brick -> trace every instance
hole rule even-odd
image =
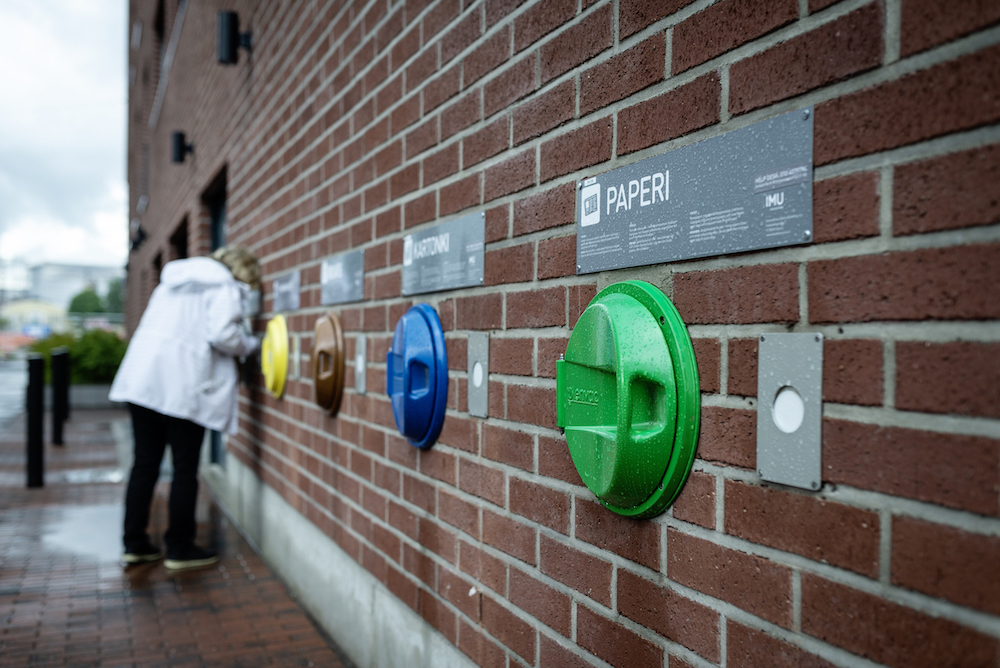
[[[672,506],[672,517],[679,520],[712,529],[716,527],[716,504],[715,495],[716,481],[715,477],[709,474],[697,471],[693,471]]]
[[[419,526],[419,541],[421,546],[437,554],[450,563],[454,563],[457,555],[457,543],[455,533],[430,518],[420,518],[418,522]]]
[[[543,634],[539,634],[539,665],[555,668],[590,668],[592,664],[576,655],[568,648]]]
[[[575,205],[576,189],[574,183],[567,183],[528,197],[515,201],[513,207],[513,236],[519,236],[554,227],[575,223]]]
[[[881,62],[884,52],[882,37],[884,20],[881,3],[870,3],[855,11],[809,32],[784,42],[768,50],[734,63],[730,69],[730,85],[729,108],[731,113],[739,114],[768,105],[847,78],[878,66]]]
[[[813,229],[815,243],[823,243],[875,236],[879,234],[880,199],[878,190],[880,177],[876,171],[856,173],[815,182],[813,186],[814,218]]]
[[[403,475],[403,498],[409,502],[429,512],[434,512],[436,503],[435,496],[435,491],[433,486],[413,476],[407,475]]]
[[[480,611],[482,595],[475,590],[470,597],[470,590],[474,590],[474,584],[447,568],[440,568],[439,571],[437,591],[442,597],[472,619],[478,621],[480,617]]]
[[[559,337],[555,338],[538,338],[538,359],[537,374],[540,377],[551,378],[556,378],[556,363],[561,355],[565,353],[568,342],[568,337]]]
[[[799,290],[798,267],[793,264],[777,264],[740,267],[708,271],[699,271],[675,274],[673,280],[673,302],[687,324],[736,324],[782,322],[796,322],[799,318],[798,294]]]
[[[490,341],[489,362],[489,368],[491,373],[527,376],[532,375],[532,362],[534,343],[532,338],[494,338]]]
[[[541,280],[572,275],[576,274],[576,235],[571,235],[540,241],[538,247],[538,279]]]
[[[506,26],[492,36],[488,38],[463,60],[464,69],[463,84],[466,88],[488,73],[494,70],[510,58],[510,26]]]
[[[500,197],[520,191],[535,184],[535,149],[530,149],[486,169],[484,177],[484,201],[488,202]]]
[[[488,27],[493,26],[525,2],[525,0],[487,0],[485,10],[486,23]]]
[[[802,632],[876,662],[896,667],[959,665],[992,665],[997,661],[1000,650],[997,640],[945,619],[932,617],[849,587],[824,580],[812,574],[802,573]]]
[[[509,598],[512,604],[530,614],[566,637],[570,637],[571,621],[571,602],[569,596],[557,591],[517,568],[513,566],[510,570],[510,589]]]
[[[518,145],[557,127],[573,118],[575,111],[575,85],[573,81],[566,81],[550,90],[533,97],[514,109],[512,116],[514,145]]]
[[[513,421],[532,424],[556,430],[556,394],[554,388],[547,388],[513,385],[507,385],[507,418]]]
[[[825,419],[823,430],[823,480],[997,517],[1000,513],[1000,440],[979,437],[927,432],[911,429],[859,424],[840,420]]]
[[[995,615],[1000,611],[1000,582],[994,577],[996,566],[1000,561],[1000,537],[970,533],[956,528],[906,517],[894,517],[892,528],[892,557],[891,578],[893,584],[948,600],[960,605],[977,609]]]
[[[596,286],[592,285],[575,285],[568,288],[568,326],[571,328],[575,326],[580,316],[596,295]]]
[[[541,534],[540,539],[540,560],[539,569],[546,575],[586,595],[596,601],[605,605],[611,605],[611,587],[612,567],[609,562],[581,551]]]
[[[534,244],[528,243],[489,251],[484,255],[484,285],[488,286],[512,283],[530,282],[534,276]]]
[[[463,620],[459,619],[459,635],[458,646],[461,651],[467,655],[479,666],[486,668],[505,668],[507,664],[507,657],[505,651],[487,638],[475,628],[471,626]]]
[[[627,37],[641,30],[655,22],[672,14],[690,4],[694,0],[621,0],[619,10],[619,30],[621,39]]]
[[[463,149],[463,167],[467,168],[500,153],[508,148],[509,142],[509,124],[507,116],[502,116],[495,121],[463,139],[462,143]]]
[[[663,80],[665,75],[665,54],[666,48],[665,33],[659,33],[581,74],[580,79],[580,113],[583,115],[629,96],[653,84]]]
[[[931,0],[908,0],[902,4],[900,20],[900,46],[901,56],[905,57],[926,49],[955,39],[1000,21],[1000,6],[988,0],[961,0],[947,5]]]
[[[406,135],[406,154],[407,158],[412,158],[427,149],[437,144],[439,140],[438,122],[438,117],[434,116],[411,131]]]
[[[390,54],[393,70],[394,71],[398,70],[407,60],[419,50],[420,44],[420,28],[419,24],[414,24],[392,48]]]
[[[428,83],[423,90],[423,112],[427,114],[457,94],[460,88],[460,67],[456,65]]]
[[[535,542],[536,530],[531,527],[514,520],[504,517],[486,509],[482,510],[482,526],[483,542],[507,554],[530,564],[535,565]]]
[[[393,174],[390,178],[390,197],[394,200],[398,200],[403,196],[418,189],[420,177],[420,164],[412,164]]]
[[[522,328],[534,328],[550,326],[564,326],[566,321],[566,289],[562,286],[542,289],[508,293],[507,298],[507,312],[506,317],[507,329]]]
[[[572,461],[564,438],[551,438],[539,435],[538,439],[539,449],[539,475],[555,478],[582,487],[583,483]]]
[[[958,341],[945,343],[915,342],[898,342],[896,346],[896,407],[903,410],[966,415],[997,418],[1000,414],[1000,344]]]
[[[441,112],[441,140],[444,141],[473,124],[481,120],[480,105],[480,91],[477,89],[463,97]]]
[[[658,570],[660,565],[660,525],[651,522],[623,517],[613,513],[599,504],[576,497],[575,518],[576,537],[579,539],[615,553],[639,564]]]
[[[433,219],[435,217],[437,205],[435,194],[432,192],[407,202],[404,206],[405,226],[409,228]]]
[[[672,529],[667,529],[667,576],[673,581],[729,603],[760,617],[789,629],[792,622],[792,603],[791,572],[788,568],[759,557],[732,550]]]
[[[439,493],[438,508],[438,516],[444,521],[476,538],[479,536],[479,521],[478,510],[476,506],[463,500],[456,496],[441,489]]]
[[[470,575],[479,583],[501,594],[505,591],[507,578],[504,560],[491,556],[472,544],[462,541],[460,545],[460,567],[462,571]]]
[[[425,621],[440,632],[450,641],[454,641],[457,617],[440,599],[421,592],[418,605],[420,615]]]
[[[437,56],[437,48],[425,48],[409,66],[406,70],[406,80],[408,93],[416,89],[434,73],[438,69]],[[394,121],[392,124],[394,128],[398,127]]]
[[[883,343],[878,340],[838,340],[826,339],[824,343],[823,366],[823,401],[830,402],[863,405],[881,405],[883,398]]]
[[[711,661],[718,662],[720,657],[720,615],[706,607],[679,595],[675,592],[644,579],[622,568],[618,573],[617,591],[618,611],[628,618],[651,629],[660,635],[684,646]]]
[[[510,213],[510,208],[509,204],[502,204],[486,210],[485,215],[485,243],[491,243],[508,238],[508,233]]]
[[[503,644],[526,660],[533,660],[535,655],[535,632],[532,627],[488,596],[483,596],[483,602],[482,621],[483,627]]]
[[[730,618],[727,622],[727,666],[734,668],[755,668],[762,665],[772,666],[774,668],[835,668],[834,664],[792,645],[740,624]]]
[[[693,339],[692,342],[696,359],[701,393],[718,393],[720,389],[720,372],[721,344],[718,339]]]
[[[812,560],[848,569],[877,579],[880,523],[877,513],[827,501],[811,496],[726,481],[725,486],[725,532],[746,540],[803,556]]]
[[[617,668],[629,668],[633,666],[658,666],[663,664],[663,648],[634,633],[623,626],[604,617],[584,606],[577,606],[577,641],[579,645]]]
[[[868,154],[995,122],[1000,118],[1000,44],[984,49],[821,104],[816,107],[814,133],[814,163],[818,166],[846,158]]]
[[[1000,317],[1000,304],[982,286],[1000,283],[1000,244],[983,244],[954,247],[926,249],[812,262],[808,264],[809,310],[810,322],[861,322],[887,320],[984,319]]]
[[[943,230],[995,224],[1000,220],[1000,146],[994,145],[897,166],[894,171],[893,192],[893,234],[898,235],[917,234]]]
[[[543,485],[524,480],[512,475],[509,479],[510,491],[510,511],[561,533],[568,534],[570,502],[568,495]]]
[[[540,48],[541,72],[541,80],[543,84],[574,68],[612,46],[613,40],[612,30],[613,14],[611,5],[604,5],[583,18],[580,22],[565,29]]]
[[[441,49],[441,64],[445,64],[478,40],[481,35],[480,25],[481,19],[479,12],[475,11],[469,13],[440,40]]]
[[[423,162],[423,180],[425,187],[459,171],[459,143],[456,142],[427,156]]]
[[[462,338],[446,338],[445,342],[448,365],[449,370],[467,371],[468,343],[468,338],[460,337]],[[463,421],[463,424],[467,423],[472,425],[472,421]]]
[[[439,207],[441,217],[481,204],[481,179],[477,173],[441,188]]]
[[[480,497],[500,506],[504,506],[504,473],[497,469],[464,459],[459,459],[459,486],[463,491]]]
[[[612,138],[612,120],[609,116],[563,134],[542,144],[540,150],[540,182],[543,183],[559,176],[604,162],[611,158]]]
[[[401,230],[401,208],[396,206],[375,216],[375,237],[380,237],[397,232]]]
[[[729,339],[728,344],[728,394],[734,395],[755,397],[757,393],[758,377],[758,338],[750,339]]]
[[[483,456],[489,459],[511,465],[529,471],[534,471],[534,437],[529,433],[507,429],[490,424],[483,424]]]
[[[659,96],[635,104],[619,111],[617,153],[623,155],[660,143],[674,139],[719,122],[721,87],[718,72],[712,71],[687,84],[681,86]]]
[[[688,18],[674,27],[672,67],[673,73],[677,74],[741,46],[797,19],[798,15],[798,3],[794,0],[782,0],[761,5],[752,0],[726,0],[710,6]]]
[[[515,51],[520,51],[550,32],[566,23],[575,16],[577,5],[576,0],[551,0],[547,2],[535,4],[514,20],[514,45]]]
[[[701,431],[698,447],[698,458],[713,461],[745,468],[756,468],[756,411],[706,406],[702,408]]]
[[[508,107],[513,103],[535,90],[536,86],[535,59],[530,55],[509,66],[497,76],[485,84],[484,91],[484,111],[486,118],[497,112]]]
[[[503,296],[498,293],[487,294],[468,297],[461,297],[456,299],[456,328],[462,330],[481,330],[498,329],[502,326],[503,310]]]

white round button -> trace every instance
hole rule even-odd
[[[794,387],[784,386],[778,391],[773,404],[772,415],[775,425],[782,431],[786,433],[794,433],[801,425],[804,418],[804,402],[800,394]]]
[[[481,387],[484,379],[483,376],[483,368],[481,363],[477,361],[473,366],[472,377],[472,381],[473,385],[477,388]]]

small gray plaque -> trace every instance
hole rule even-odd
[[[488,385],[489,363],[489,334],[484,332],[469,333],[468,347],[468,408],[470,415],[478,417],[488,417]]]
[[[300,271],[296,270],[274,280],[273,284],[274,312],[291,311],[298,310],[300,306]]]
[[[481,285],[484,277],[483,265],[485,230],[485,213],[473,213],[404,237],[402,280],[402,295],[408,295]]]
[[[815,333],[779,333],[761,335],[759,342],[758,380],[757,465],[759,476],[765,480],[815,491],[821,487],[821,458],[823,335]]]
[[[367,336],[362,334],[357,336],[355,340],[355,355],[354,362],[355,384],[355,391],[360,394],[366,394],[366,354]]]
[[[321,305],[331,305],[359,301],[363,300],[364,290],[364,249],[359,249],[325,259],[321,265]]]
[[[580,182],[577,194],[577,274],[807,243],[812,241],[812,160],[813,130],[812,107],[771,119],[628,165]]]

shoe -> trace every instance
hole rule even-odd
[[[168,550],[167,558],[164,564],[167,569],[175,570],[205,566],[218,562],[220,558],[217,553],[199,547],[195,545],[190,545],[183,548]]]
[[[123,558],[124,563],[134,564],[150,562],[158,560],[163,557],[163,552],[148,542],[147,543],[135,549],[126,549]]]

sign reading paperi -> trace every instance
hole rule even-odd
[[[325,259],[321,265],[321,305],[331,305],[363,300],[364,282],[364,249],[358,249]]]
[[[485,229],[485,214],[475,213],[403,237],[402,295],[409,295],[479,285],[483,284],[484,272],[483,266]]]
[[[807,243],[812,241],[812,158],[813,130],[812,107],[768,120],[628,165],[583,181],[577,191],[577,274]]]

